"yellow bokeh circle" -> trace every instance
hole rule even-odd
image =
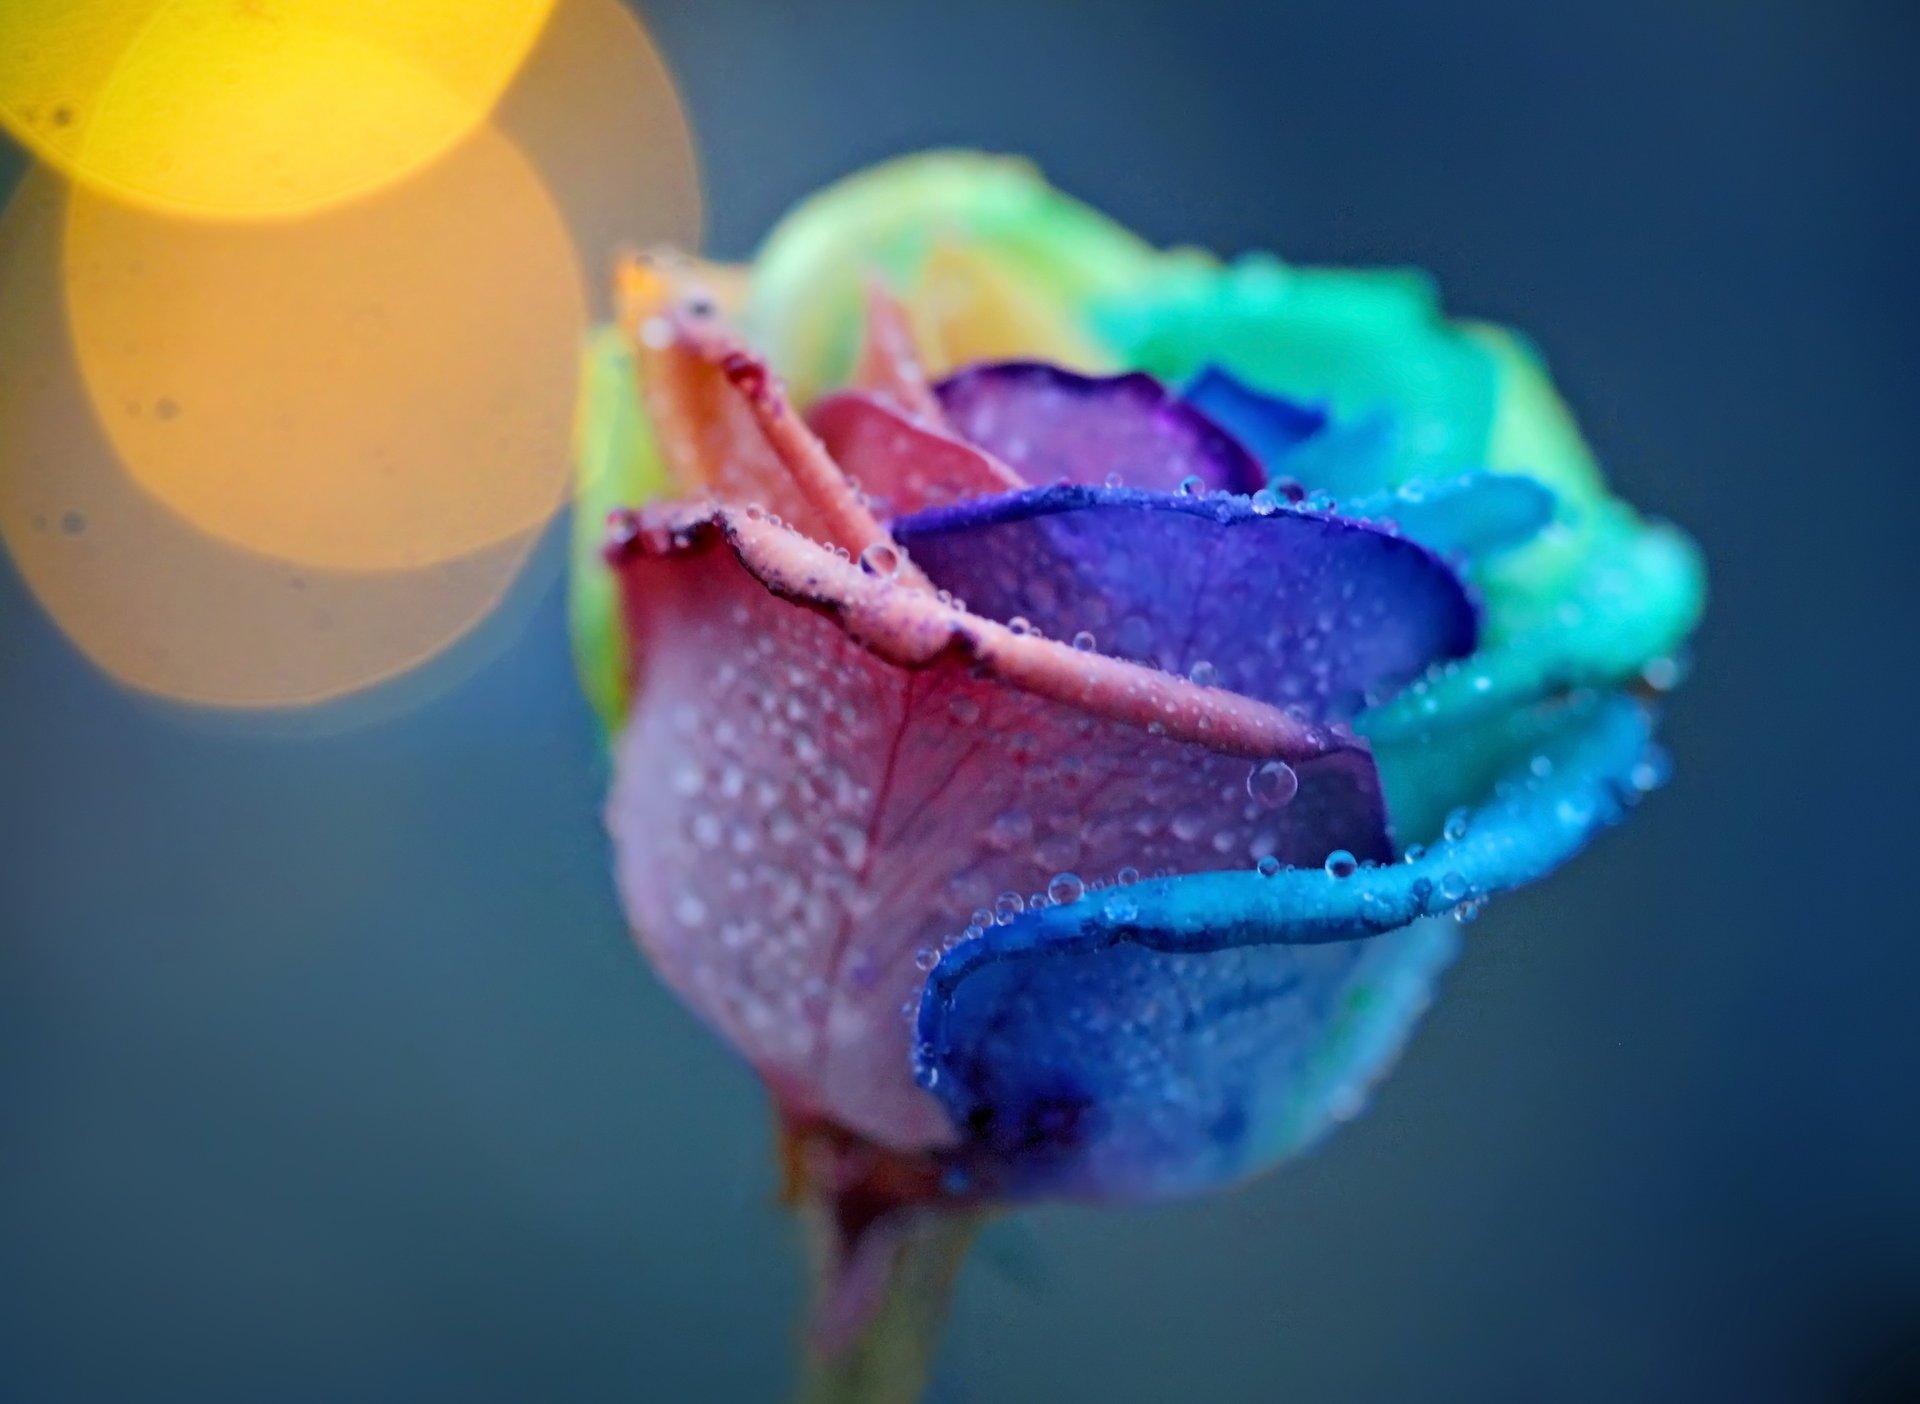
[[[6,0],[0,7],[0,122],[55,169],[122,199],[175,211],[232,217],[289,216],[374,190],[426,164],[483,122],[539,37],[554,0]]]

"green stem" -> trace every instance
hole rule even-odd
[[[809,1208],[814,1310],[798,1404],[915,1404],[925,1388],[947,1312],[952,1285],[981,1217],[977,1211],[929,1206],[898,1210],[892,1223],[873,1227],[852,1256],[879,1254],[885,1260],[849,1262],[849,1253],[838,1241],[831,1211],[816,1205]],[[867,1290],[849,1284],[850,1275],[876,1274]],[[848,1321],[850,1291],[858,1300]]]

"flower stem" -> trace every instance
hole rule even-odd
[[[807,1207],[812,1266],[813,1313],[798,1404],[914,1404],[925,1389],[946,1315],[952,1284],[982,1215],[974,1209],[922,1205],[895,1210],[847,1245],[830,1207],[815,1203]]]

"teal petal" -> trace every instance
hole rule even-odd
[[[1474,560],[1525,544],[1546,528],[1554,516],[1554,494],[1533,479],[1519,475],[1478,472],[1442,479],[1417,478],[1393,489],[1339,502],[1341,515],[1367,520],[1396,522],[1403,534],[1440,554]]]
[[[1421,738],[1575,688],[1608,688],[1634,679],[1650,662],[1678,651],[1701,616],[1705,589],[1704,562],[1690,537],[1666,524],[1641,525],[1622,508],[1608,525],[1592,529],[1569,577],[1550,590],[1521,592],[1497,583],[1484,585],[1489,600],[1501,599],[1506,608],[1487,612],[1487,634],[1475,655],[1446,666],[1356,719],[1355,728],[1378,745]],[[1539,558],[1513,562],[1521,572],[1539,568]]]

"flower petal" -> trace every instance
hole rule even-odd
[[[1533,880],[1577,851],[1629,803],[1650,735],[1647,709],[1620,697],[1566,709],[1461,837],[1442,841],[1418,861],[1358,869],[1345,877],[1309,870],[1205,874],[1116,889],[989,928],[942,957],[922,998],[917,1054],[923,1075],[971,1140],[984,1184],[1007,1196],[1132,1200],[1192,1193],[1247,1176],[1302,1148],[1361,1108],[1366,1091],[1392,1060],[1455,946],[1452,926],[1416,919]]]
[[[929,381],[905,310],[879,280],[870,280],[867,290],[865,334],[860,359],[855,368],[852,386],[909,418],[944,429],[940,407]]]
[[[1555,498],[1551,491],[1533,479],[1516,474],[1478,472],[1440,479],[1415,478],[1395,489],[1343,501],[1340,505],[1342,515],[1373,522],[1392,521],[1407,536],[1443,555],[1472,559],[1511,549],[1532,540],[1554,520]]]
[[[1018,490],[1025,485],[1020,476],[986,452],[938,428],[917,421],[866,393],[843,391],[820,400],[808,411],[807,420],[831,456],[866,494],[889,513],[914,513],[928,506]]]
[[[1339,422],[1356,421],[1385,411],[1397,430],[1387,479],[1378,484],[1342,485],[1336,492],[1384,486],[1421,474],[1456,472],[1482,465],[1494,412],[1496,373],[1491,355],[1443,317],[1432,280],[1413,270],[1338,270],[1297,267],[1257,253],[1224,265],[1203,257],[1163,258],[1155,276],[1139,287],[1103,301],[1094,314],[1123,361],[1177,383],[1217,365],[1266,392],[1327,404]]]
[[[1134,373],[1104,377],[1084,375],[1042,362],[1012,361],[971,367],[937,384],[936,393],[956,433],[1008,463],[1031,482],[1119,482],[1137,488],[1173,491],[1192,478],[1210,490],[1251,493],[1266,482],[1258,463],[1237,440],[1149,375]]]
[[[1472,659],[1442,667],[1355,721],[1358,727],[1377,741],[1422,737],[1573,688],[1614,686],[1634,678],[1648,662],[1679,649],[1699,618],[1704,592],[1704,567],[1697,547],[1682,531],[1660,524],[1644,525],[1624,513],[1610,524],[1591,527],[1580,540],[1577,570],[1552,592],[1511,599],[1499,631]]]
[[[1085,327],[1085,307],[1095,297],[1118,294],[1144,276],[1155,255],[1142,241],[1100,214],[1051,188],[1026,161],[960,151],[912,155],[862,171],[815,194],[788,214],[769,235],[756,257],[747,328],[805,401],[846,384],[856,358],[864,285],[876,273],[902,297],[914,319],[922,350],[936,372],[979,359],[1027,355],[1100,370],[1116,364]]]
[[[932,580],[982,613],[1001,619],[1024,618],[1047,635],[1068,639],[1084,631],[1100,651],[1184,675],[1206,666],[1224,687],[1279,705],[1301,705],[1321,720],[1352,716],[1369,692],[1383,693],[1423,673],[1432,663],[1469,654],[1476,640],[1475,606],[1455,573],[1429,550],[1380,528],[1334,516],[1229,496],[1187,497],[1125,489],[1056,486],[929,511],[894,523],[895,536]]]
[[[1284,464],[1289,455],[1328,427],[1332,419],[1325,406],[1262,392],[1217,366],[1208,365],[1183,389],[1182,398],[1235,437],[1259,460],[1269,479],[1291,471]]]
[[[616,275],[621,324],[632,346],[643,412],[680,497],[762,504],[786,519],[813,525],[814,512],[768,444],[744,398],[715,359],[703,353],[696,339],[713,318],[713,305],[699,289],[686,282],[676,264],[635,256],[621,260]]]
[[[934,952],[1002,894],[1042,892],[1058,873],[1111,871],[1128,862],[1181,871],[1243,865],[1268,852],[1289,863],[1318,863],[1332,847],[1383,857],[1389,853],[1375,769],[1365,749],[1257,702],[1011,631],[871,572],[761,518],[723,515],[637,518],[617,559],[629,628],[646,639],[644,677],[617,749],[608,816],[627,913],[663,977],[761,1070],[792,1114],[826,1117],[890,1147],[927,1147],[953,1140],[944,1110],[912,1081],[907,1001],[916,1001]],[[1254,804],[1249,773],[1282,760],[1299,784],[1290,804]]]
[[[611,735],[626,712],[631,666],[627,633],[620,622],[617,584],[603,557],[608,519],[614,509],[634,509],[671,492],[672,484],[654,435],[640,406],[633,351],[624,333],[606,326],[595,333],[585,349],[575,427],[575,496],[572,521],[572,563],[568,583],[568,614],[576,671],[606,735]]]

